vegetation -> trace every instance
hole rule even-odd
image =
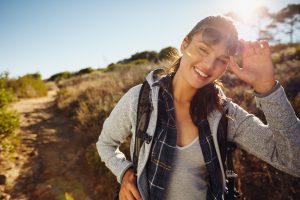
[[[165,60],[169,60],[173,58],[174,57],[178,56],[179,53],[177,49],[173,47],[168,47],[164,48],[160,51],[158,55],[158,59],[162,61]]]
[[[91,73],[94,71],[96,71],[91,67],[86,67],[88,68],[84,68],[76,72],[71,72],[65,71],[67,72],[61,72],[53,75],[46,81],[55,81],[57,82],[61,80],[70,78],[74,76],[78,76]]]
[[[80,76],[88,75],[94,72],[101,72],[106,73],[104,72],[119,71],[125,71],[137,65],[149,65],[150,63],[154,64],[153,63],[157,64],[164,61],[168,60],[172,60],[174,57],[178,56],[178,51],[176,48],[172,47],[168,47],[161,49],[162,50],[158,53],[155,51],[147,51],[139,52],[134,54],[129,58],[124,59],[119,61],[118,62],[109,64],[106,68],[93,69],[92,67],[88,67],[80,70],[76,72],[63,72],[52,75],[47,81],[54,81],[58,83],[59,84],[65,80],[74,79],[79,80],[75,77],[81,77],[78,79],[83,78]]]
[[[47,87],[45,83],[41,80],[41,76],[39,73],[29,74],[23,76],[16,79],[10,79],[8,72],[4,72],[0,74],[0,150],[1,154],[5,154],[4,157],[11,157],[15,150],[16,145],[18,144],[20,139],[15,133],[18,128],[20,124],[19,119],[19,115],[9,107],[9,104],[15,101],[19,98],[23,98],[38,97],[47,95]]]
[[[8,79],[5,87],[12,90],[12,93],[18,98],[28,98],[46,96],[47,94],[47,87],[43,80],[42,81],[41,76],[38,72],[34,74],[28,74],[18,78],[19,79]]]
[[[18,142],[18,138],[15,134],[15,130],[19,128],[19,119],[17,113],[13,111],[9,111],[8,108],[8,104],[12,102],[14,99],[11,90],[7,89],[6,86],[9,79],[8,78],[8,73],[3,73],[1,74],[0,75],[0,153],[1,155],[10,157],[11,153],[15,152],[14,151],[14,145]]]
[[[145,51],[143,52],[139,52],[131,56],[130,58],[122,60],[116,63],[119,64],[124,64],[131,63],[133,61],[141,59],[145,59],[149,61],[150,62],[152,62],[157,63],[158,61],[158,56],[157,52],[153,51]]]
[[[62,79],[70,78],[73,74],[74,73],[68,72],[60,72],[62,73],[58,73],[51,76],[48,80],[49,81],[58,81]]]

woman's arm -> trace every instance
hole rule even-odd
[[[117,182],[121,183],[123,175],[127,169],[133,165],[131,161],[126,160],[125,156],[119,149],[120,144],[124,142],[127,137],[131,134],[131,130],[133,122],[133,118],[131,114],[133,111],[134,104],[132,103],[138,96],[141,84],[133,87],[124,94],[111,112],[108,118],[104,122],[102,130],[98,140],[96,144],[97,148],[99,154],[101,159],[105,164],[117,178]]]
[[[229,115],[234,119],[229,121],[228,134],[229,140],[233,141],[241,148],[270,164],[280,170],[295,176],[300,177],[300,161],[299,157],[300,153],[300,122],[287,98],[283,88],[277,81],[273,91],[269,94],[265,95],[254,93],[257,106],[263,111],[267,121],[267,126],[258,118],[252,114],[249,113],[235,103],[231,102],[229,108]]]

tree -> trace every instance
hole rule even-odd
[[[281,10],[277,13],[273,15],[273,18],[274,22],[272,23],[276,23],[278,27],[281,23],[281,25],[284,25],[284,33],[289,35],[290,39],[290,43],[293,43],[293,35],[296,29],[300,29],[299,25],[300,21],[300,4],[289,4],[289,5]]]
[[[178,54],[178,50],[176,48],[172,47],[168,47],[161,49],[161,50],[158,55],[159,60],[168,60],[173,58],[177,56]]]
[[[157,63],[158,61],[158,56],[157,52],[153,51],[145,51],[141,52],[138,52],[132,55],[130,58],[121,60],[122,61],[118,61],[117,64],[126,64],[136,60],[143,59],[145,59],[151,62]]]

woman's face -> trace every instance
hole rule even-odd
[[[193,36],[191,41],[184,40],[181,45],[181,49],[182,56],[180,66],[178,71],[189,84],[196,89],[203,87],[208,84],[219,78],[225,71],[228,65],[229,61],[229,57],[227,54],[226,44],[225,40],[222,40],[218,43],[214,45],[208,45],[202,41],[202,33],[198,32]],[[222,34],[226,35],[219,30]]]

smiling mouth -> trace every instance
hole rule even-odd
[[[193,67],[194,71],[201,77],[203,78],[207,78],[210,76],[206,74],[194,66]]]

